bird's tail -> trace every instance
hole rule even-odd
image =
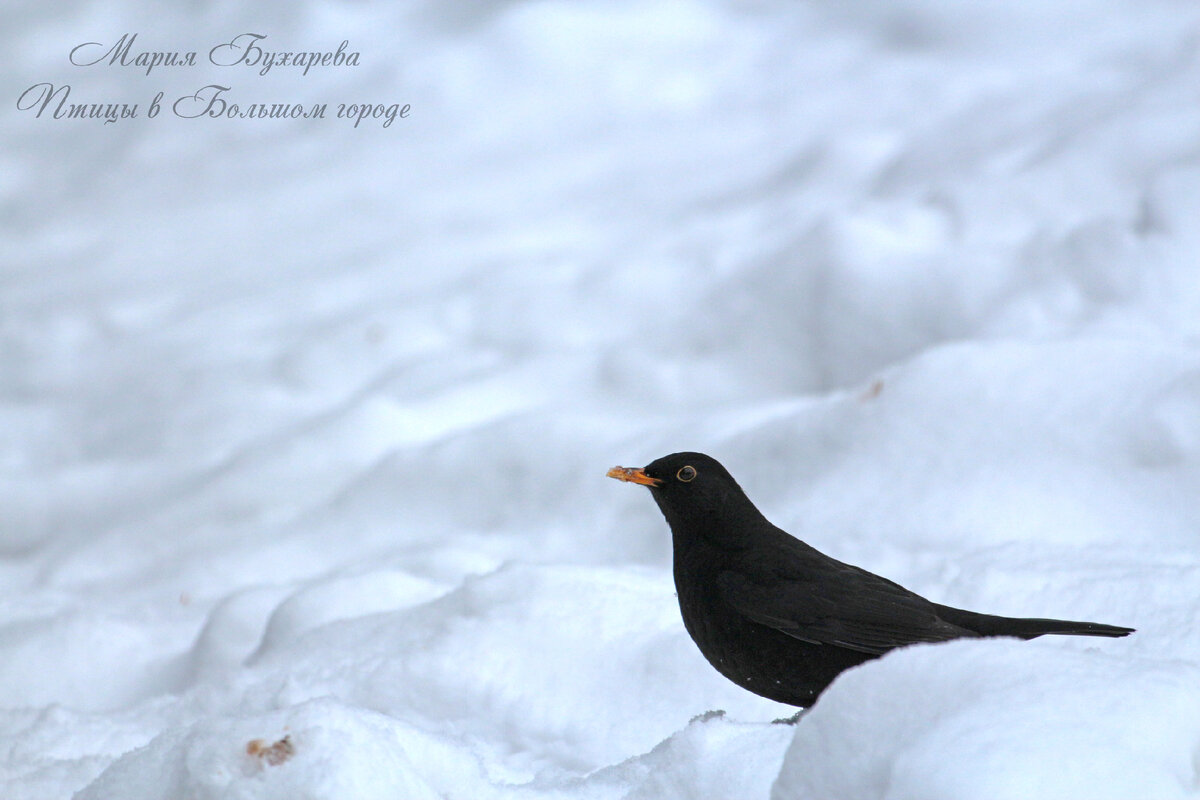
[[[940,606],[937,613],[946,621],[975,632],[982,636],[1011,636],[1026,639],[1031,639],[1047,634],[1111,637],[1124,637],[1135,631],[1131,628],[1090,622],[1032,618],[1017,618],[980,614],[944,606]]]

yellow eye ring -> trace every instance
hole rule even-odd
[[[690,482],[696,477],[697,473],[695,469],[691,466],[683,466],[676,474],[677,479],[683,482]]]

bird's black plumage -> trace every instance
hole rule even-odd
[[[1049,633],[1114,637],[1127,636],[1133,629],[1087,622],[1011,618],[975,613],[934,603],[884,578],[825,555],[770,523],[757,509],[729,473],[714,459],[701,453],[677,453],[658,459],[642,469],[612,468],[609,476],[648,486],[672,531],[674,557],[674,577],[684,625],[704,656],[722,674],[745,689],[777,701],[808,708],[841,671],[905,645],[973,637],[1010,636],[1029,639]]]

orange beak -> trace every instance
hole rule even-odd
[[[607,473],[607,477],[614,478],[622,481],[629,482],[652,487],[660,485],[662,481],[647,475],[643,468],[629,468],[617,466],[610,469]]]

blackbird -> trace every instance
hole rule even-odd
[[[776,701],[807,709],[842,671],[906,645],[963,638],[1008,636],[1029,639],[1048,634],[1124,637],[1134,629],[1087,622],[993,616],[936,604],[889,580],[827,556],[767,521],[720,462],[704,454],[686,452],[665,456],[642,468],[613,467],[607,476],[649,487],[672,532],[674,578],[684,625],[706,659],[727,678],[747,690]]]

